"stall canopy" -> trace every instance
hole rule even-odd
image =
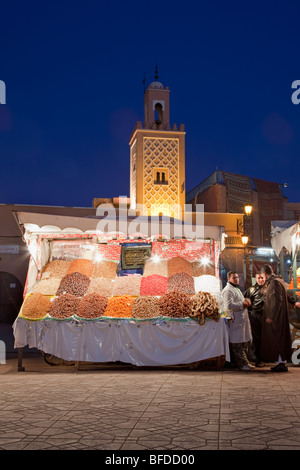
[[[272,247],[279,258],[281,250],[285,248],[289,253],[293,253],[295,251],[296,243],[296,239],[300,229],[300,223],[295,221],[272,221],[271,242]]]
[[[201,226],[177,219],[164,216],[130,216],[118,213],[116,214],[106,214],[101,217],[93,216],[83,217],[61,216],[57,215],[27,212],[13,212],[23,233],[32,234],[40,234],[45,233],[52,234],[67,234],[69,233],[88,234],[123,233],[132,237],[150,237],[159,234],[170,239],[176,238],[199,239],[210,239],[219,242],[220,250],[224,249],[224,226]]]

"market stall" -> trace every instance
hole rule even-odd
[[[145,233],[146,224],[143,231],[124,230],[124,220],[122,220],[123,231],[118,230],[121,225],[119,218],[114,231],[99,230],[99,218],[78,218],[19,212],[16,216],[31,254],[22,307],[13,326],[16,347],[21,354],[25,346],[33,347],[68,361],[101,363],[118,361],[139,366],[176,365],[223,357],[229,360],[228,336],[227,327],[222,315],[221,284],[218,274],[219,254],[222,244],[223,231],[221,227],[205,227],[204,238],[186,238],[175,236],[181,223],[175,219],[157,217],[154,221],[156,233]],[[23,370],[20,358],[18,370]],[[134,223],[132,219],[126,221],[127,225]]]
[[[285,254],[289,255],[288,260],[291,260],[287,281],[288,292],[299,300],[300,296],[300,250],[299,252],[300,244],[300,222],[284,221],[272,221],[271,242],[273,248],[278,258],[281,258],[281,265],[284,265],[284,258]],[[300,328],[300,310],[291,306],[290,305],[289,316],[291,326],[292,338],[298,337]]]

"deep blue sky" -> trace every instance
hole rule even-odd
[[[0,36],[0,79],[6,83],[6,105],[0,105],[0,203],[82,206],[91,206],[93,197],[129,196],[129,139],[136,122],[143,119],[143,78],[145,72],[147,86],[154,78],[155,63],[159,65],[159,80],[170,88],[170,123],[184,123],[186,128],[186,189],[191,189],[218,168],[224,170],[288,184],[285,194],[291,202],[300,202],[299,168],[300,146],[300,106],[292,103],[292,81],[300,79],[300,1],[252,0],[200,0],[143,2],[139,1],[24,1],[12,0],[0,6],[1,23]]]

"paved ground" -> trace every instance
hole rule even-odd
[[[79,450],[130,451],[135,450],[166,451],[227,450],[300,450],[300,366],[290,365],[288,373],[271,373],[268,367],[247,372],[235,370],[217,370],[213,368],[159,368],[153,369],[114,366],[95,369],[80,367],[78,371],[74,365],[48,365],[39,351],[25,349],[23,361],[25,372],[18,372],[16,351],[14,350],[11,326],[0,325],[0,338],[6,342],[6,364],[0,364],[0,450]]]
[[[268,368],[245,372],[234,370],[181,369],[177,368],[163,369],[134,369],[113,367],[95,370],[77,369],[73,366],[52,366],[46,363],[40,354],[26,353],[23,362],[25,372],[17,372],[17,355],[9,354],[5,365],[0,365],[0,449],[23,450],[50,449],[161,450],[229,450],[300,449],[300,366],[291,366],[288,373],[271,373]]]

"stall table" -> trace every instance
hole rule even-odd
[[[22,363],[22,351],[25,346],[37,349],[67,361],[100,363],[113,362],[118,362],[130,364],[137,366],[169,366],[186,364],[224,356],[226,360],[230,361],[228,333],[228,328],[223,317],[216,321],[208,319],[201,325],[195,320],[187,318],[182,319],[160,318],[147,320],[104,318],[93,320],[82,320],[75,318],[68,320],[56,320],[49,318],[41,320],[28,320],[18,316],[13,325],[13,329],[15,340],[15,348],[19,349],[18,370],[24,370]]]

